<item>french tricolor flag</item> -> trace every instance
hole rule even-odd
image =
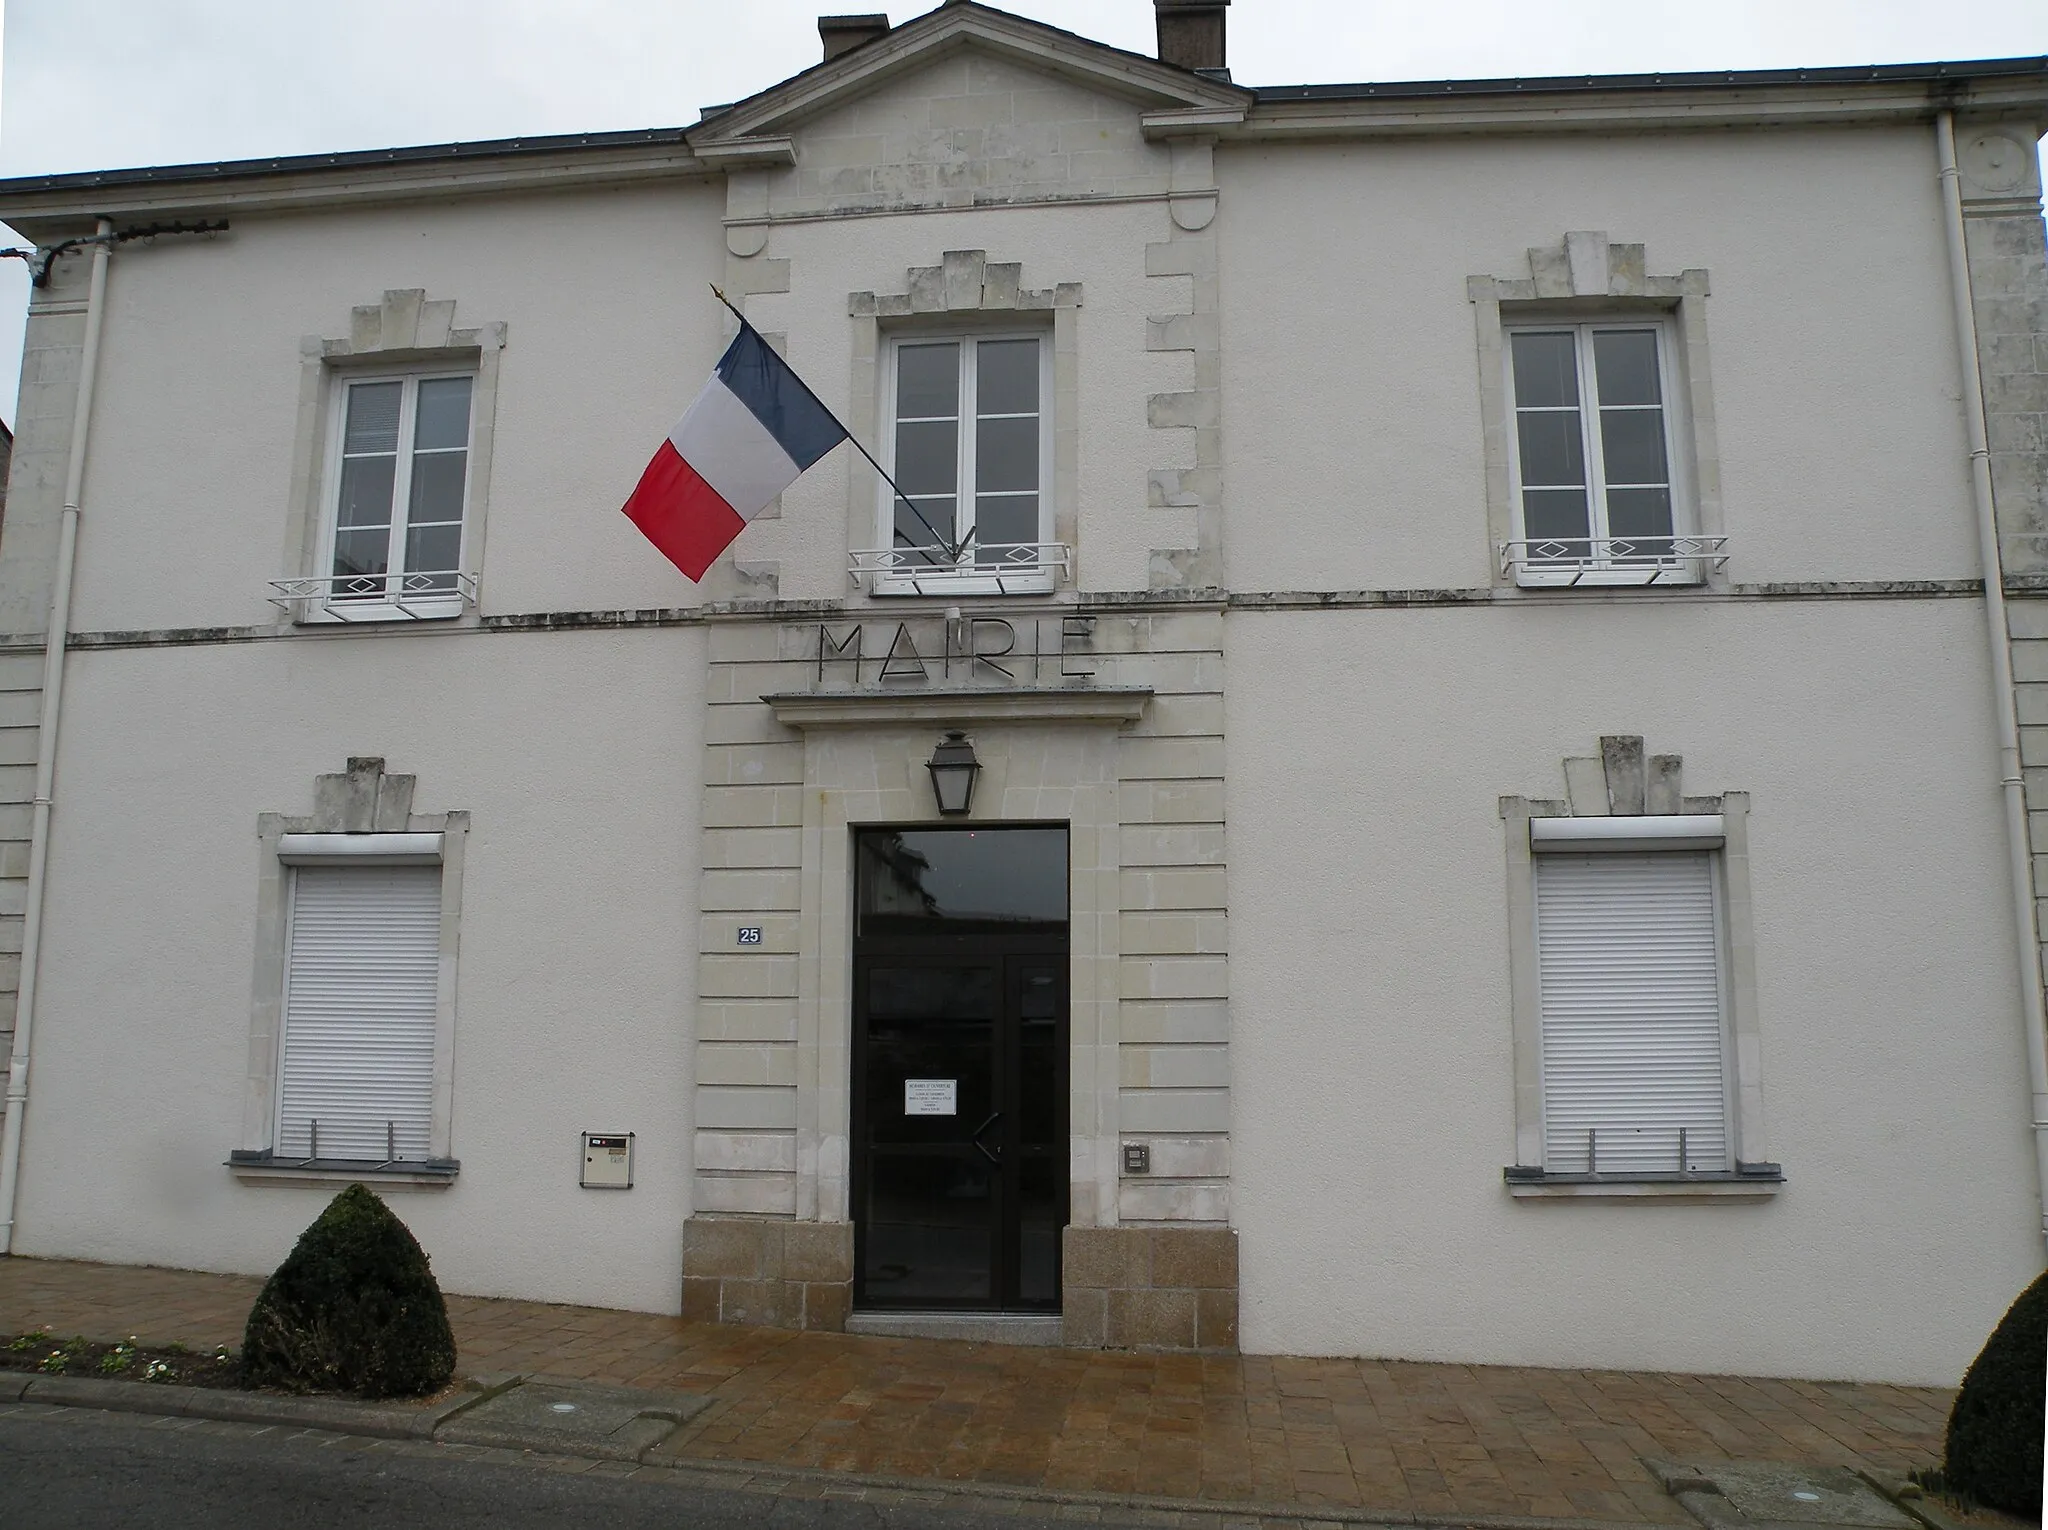
[[[744,318],[739,331],[699,395],[657,451],[623,509],[644,534],[689,578],[696,582],[752,518],[771,503],[796,478],[849,435],[845,429]]]

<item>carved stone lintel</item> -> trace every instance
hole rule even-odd
[[[382,757],[351,757],[344,772],[315,777],[315,800],[311,832],[336,833],[406,832],[409,826],[416,776],[386,774]]]

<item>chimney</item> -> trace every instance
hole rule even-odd
[[[887,14],[824,15],[818,18],[817,25],[823,45],[823,59],[829,61],[881,37],[891,29]]]
[[[1200,72],[1215,72],[1227,79],[1225,44],[1225,11],[1231,0],[1155,0],[1159,59],[1165,63]]]

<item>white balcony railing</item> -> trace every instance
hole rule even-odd
[[[955,561],[941,549],[909,547],[852,551],[848,571],[854,582],[876,595],[932,595],[1044,593],[1053,590],[1070,569],[1070,550],[1065,544],[973,544]]]
[[[1500,574],[1525,587],[1566,586],[1633,586],[1697,584],[1725,568],[1728,558],[1725,536],[1656,536],[1585,538],[1533,538],[1500,543]]]
[[[379,622],[445,619],[458,616],[477,604],[478,583],[476,574],[457,571],[441,571],[359,575],[310,576],[270,581],[271,600],[296,623]]]

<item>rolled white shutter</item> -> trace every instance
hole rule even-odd
[[[318,1157],[326,1159],[430,1158],[439,944],[441,870],[436,866],[306,866],[294,871],[287,977],[277,1153],[281,1157],[314,1157],[313,1123],[318,1121]]]
[[[1712,856],[1706,852],[1541,855],[1535,858],[1541,1002],[1545,1167],[1552,1172],[1669,1173],[1680,1171],[1681,1130],[1686,1170],[1729,1170],[1720,969]]]

